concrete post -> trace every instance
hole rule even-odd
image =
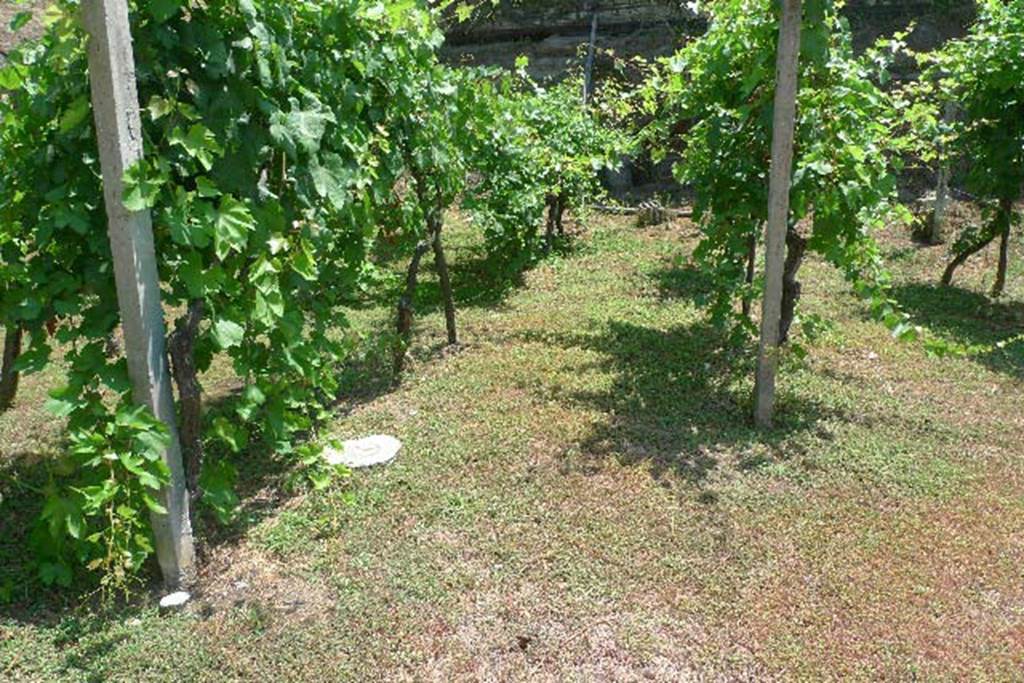
[[[126,353],[136,403],[147,406],[168,428],[172,437],[164,459],[170,470],[170,481],[158,497],[168,514],[151,514],[157,554],[165,583],[170,590],[188,585],[195,578],[194,549],[174,403],[165,350],[165,329],[150,212],[130,212],[123,206],[124,172],[143,157],[141,124],[127,0],[83,0],[83,19],[89,35],[89,69],[92,99],[103,179],[106,211]]]
[[[944,241],[946,221],[946,216],[949,200],[949,180],[951,172],[950,163],[944,143],[939,149],[939,168],[935,199],[929,229],[928,243],[935,245],[940,244]],[[943,123],[947,128],[952,126],[956,118],[956,105],[952,102],[947,102],[944,108]]]
[[[801,0],[782,0],[782,14],[777,55],[777,70],[772,139],[768,217],[766,232],[765,288],[755,390],[755,423],[762,428],[770,428],[773,419],[778,354],[786,237],[788,227],[790,190],[795,128],[802,7]]]

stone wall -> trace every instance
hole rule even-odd
[[[449,29],[445,56],[451,63],[459,63],[511,67],[519,54],[530,57],[532,74],[539,78],[557,77],[581,63],[581,53],[589,38],[590,14],[583,9],[587,0],[556,2],[538,0],[513,6],[502,6],[489,20]],[[598,46],[622,56],[638,55],[653,58],[670,54],[687,39],[700,33],[705,25],[702,19],[686,9],[684,3],[669,3],[662,0],[604,0],[598,4]],[[908,39],[912,47],[919,50],[932,50],[951,37],[962,35],[975,13],[974,0],[851,0],[843,12],[850,21],[856,48],[861,49],[883,36],[902,30],[914,21],[915,28]]]

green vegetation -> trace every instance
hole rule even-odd
[[[1021,221],[1014,205],[1024,193],[1024,62],[1024,3],[1015,0],[1010,2],[985,1],[979,4],[980,16],[965,39],[952,41],[937,53],[921,56],[928,68],[922,79],[928,101],[953,102],[961,112],[960,120],[945,142],[951,157],[967,166],[965,185],[971,191],[987,203],[983,225],[972,225],[961,233],[954,246],[954,258],[943,273],[942,282],[949,285],[957,268],[997,238],[1000,243],[1000,255],[992,291],[994,297],[1001,296],[1006,284],[1010,241],[1014,225]]]
[[[679,147],[682,156],[675,171],[680,181],[693,187],[696,194],[694,209],[704,235],[697,252],[700,264],[719,285],[709,304],[713,316],[720,321],[732,319],[753,331],[749,306],[763,288],[756,272],[756,255],[768,208],[768,168],[770,155],[778,20],[776,3],[760,0],[732,0],[713,4],[709,31],[666,61],[649,84],[648,99],[656,116],[647,137],[660,149]],[[829,0],[808,2],[803,34],[789,229],[787,233],[780,341],[787,341],[800,295],[799,271],[807,250],[822,255],[843,270],[861,290],[874,296],[881,316],[896,316],[884,295],[885,271],[871,234],[897,217],[896,182],[898,139],[893,132],[897,113],[889,97],[878,85],[878,51],[854,57],[848,27]],[[734,299],[742,300],[742,316],[734,308]]]
[[[358,680],[374,669],[414,680],[433,676],[514,679],[629,676],[646,670],[658,681],[699,673],[733,677],[1011,679],[1019,668],[1021,547],[1016,542],[1024,497],[1019,470],[1024,345],[1018,341],[983,357],[938,359],[894,339],[842,285],[842,276],[815,256],[808,259],[804,306],[834,323],[812,345],[808,362],[788,361],[782,378],[777,430],[766,436],[749,427],[752,352],[730,350],[694,301],[712,284],[689,261],[695,242],[691,223],[636,231],[626,220],[594,220],[568,253],[530,270],[519,284],[492,280],[478,269],[487,249],[473,226],[456,218],[446,226],[464,347],[444,355],[443,313],[435,274],[426,271],[417,306],[422,312],[406,383],[390,392],[389,349],[374,341],[392,319],[391,301],[349,312],[352,326],[367,342],[353,354],[360,362],[341,380],[350,398],[329,428],[341,438],[387,430],[406,443],[395,464],[298,497],[279,494],[280,474],[249,457],[240,468],[241,509],[234,523],[206,545],[203,593],[193,613],[166,618],[144,603],[113,611],[67,610],[74,598],[37,596],[20,542],[39,500],[14,487],[4,507],[0,585],[10,587],[0,626],[0,672],[12,680],[329,678]],[[879,238],[894,271],[896,297],[937,335],[961,343],[991,343],[1020,331],[1024,278],[1015,272],[1004,303],[992,304],[977,294],[985,273],[967,266],[960,289],[941,290],[932,283],[943,255],[887,232]],[[59,434],[33,402],[60,377],[28,376],[17,411],[0,417],[5,456],[26,453],[4,476],[36,484],[31,464]],[[233,391],[230,369],[216,364],[202,379],[217,397]]]
[[[770,0],[715,0],[707,32],[658,65],[625,64],[584,104],[577,76],[556,85],[531,82],[520,59],[514,72],[450,67],[439,60],[444,12],[472,15],[472,5],[414,0],[130,0],[146,158],[125,173],[127,210],[152,213],[184,465],[202,571],[186,610],[163,616],[151,609],[153,537],[171,470],[164,461],[174,432],[133,401],[120,324],[79,1],[57,0],[40,38],[21,43],[0,67],[0,444],[0,678],[17,680],[358,679],[371,671],[399,679],[715,678],[1010,679],[1021,670],[1022,383],[1024,379],[1024,282],[1011,237],[1024,176],[1021,73],[1024,0],[986,1],[970,34],[925,57],[921,83],[898,88],[887,83],[890,61],[904,58],[900,34],[856,55],[837,0],[804,2],[794,164],[788,229],[779,343],[787,343],[774,426],[751,424],[759,238],[766,218],[778,18]],[[635,152],[641,139],[657,159],[674,153],[676,178],[694,197],[692,218],[653,227],[644,207],[639,225],[590,213],[595,199],[606,200],[599,174]],[[908,155],[935,162],[934,146],[953,159],[977,205],[958,205],[953,260],[935,287],[946,254],[911,242],[897,188]],[[405,442],[397,463],[359,474],[326,464],[325,444],[381,431]],[[1000,237],[995,283],[970,262]],[[939,126],[939,112],[950,97],[961,105],[961,120]]]
[[[520,75],[456,70],[439,63],[436,52],[443,39],[432,12],[413,3],[313,2],[273,3],[221,1],[199,5],[175,0],[131,5],[147,158],[127,172],[125,204],[132,211],[152,209],[164,305],[173,312],[168,347],[177,392],[186,481],[192,499],[226,522],[234,514],[236,466],[228,455],[262,450],[299,464],[290,484],[324,487],[339,470],[323,463],[319,430],[340,392],[336,377],[352,346],[341,308],[387,289],[381,266],[411,253],[404,289],[399,295],[394,348],[395,376],[400,377],[411,333],[420,261],[431,249],[440,274],[449,344],[457,343],[456,312],[441,234],[445,212],[459,201],[467,206],[489,241],[490,267],[507,272],[540,256],[539,226],[546,201],[558,226],[565,207],[579,209],[598,189],[597,170],[618,162],[627,136],[606,130],[594,115],[570,102],[567,88],[543,90]],[[1,72],[0,159],[7,171],[0,181],[0,319],[7,337],[0,377],[0,410],[13,404],[21,374],[45,370],[58,346],[67,383],[51,392],[48,410],[67,421],[68,444],[42,492],[46,500],[32,543],[44,583],[71,586],[78,566],[100,574],[105,588],[125,588],[154,549],[145,511],[164,512],[155,496],[170,476],[161,456],[168,442],[163,425],[132,405],[127,364],[115,345],[119,320],[89,96],[84,33],[76,21],[77,3],[61,2],[41,40],[20,45]],[[203,407],[204,388],[199,376],[224,355],[244,386],[210,410]],[[543,249],[555,246],[551,229]]]

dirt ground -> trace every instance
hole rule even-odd
[[[37,35],[41,28],[41,17],[47,3],[43,0],[25,0],[25,2],[19,2],[15,0],[0,0],[0,53],[7,53],[22,37]],[[33,12],[33,19],[16,33],[11,30],[12,20],[20,13],[26,11]]]

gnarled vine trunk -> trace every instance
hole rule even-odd
[[[1013,202],[1009,199],[1004,199],[1000,201],[998,212],[988,227],[975,242],[957,254],[944,271],[941,280],[942,285],[949,286],[957,269],[971,257],[990,245],[997,237],[1001,238],[999,262],[992,296],[1000,296],[1004,291],[1008,261],[1008,251],[1012,220]]]
[[[399,299],[397,310],[396,330],[397,336],[394,352],[393,363],[394,382],[399,382],[404,369],[406,353],[410,342],[414,313],[414,299],[418,281],[419,268],[423,257],[431,245],[431,241],[425,240],[418,243],[416,247],[407,270],[404,290]]]
[[[801,294],[801,285],[797,278],[798,271],[801,266],[806,252],[807,240],[798,233],[795,228],[790,228],[786,236],[787,253],[783,273],[783,288],[778,342],[781,346],[788,341],[790,329],[795,317],[796,306]]]
[[[450,275],[442,241],[443,218],[438,216],[433,218],[434,224],[432,228],[433,237],[432,244],[439,281],[444,303],[447,337],[449,345],[454,345],[458,343],[454,297],[450,279]]]
[[[187,488],[193,504],[201,498],[202,492],[199,486],[203,457],[201,413],[202,409],[201,389],[195,362],[194,349],[204,311],[203,300],[190,301],[185,319],[169,337],[168,345],[172,374],[178,390],[180,409],[180,435]]]
[[[417,244],[406,275],[405,289],[399,299],[396,326],[397,336],[393,359],[393,381],[398,384],[404,370],[406,354],[410,343],[414,314],[414,302],[418,281],[419,270],[422,259],[428,249],[433,250],[444,305],[448,344],[457,344],[456,311],[448,266],[442,240],[444,221],[444,192],[439,182],[435,181],[433,187],[426,173],[415,164],[411,153],[406,149],[406,157],[418,202],[425,214],[427,237]]]
[[[567,203],[565,193],[553,194],[548,195],[546,199],[547,211],[545,243],[544,248],[548,252],[553,245],[556,237],[564,237],[565,233],[564,228],[564,214]]]
[[[1012,201],[1005,200],[1000,203],[1001,221],[1000,226],[1000,250],[996,278],[992,292],[992,297],[999,297],[1004,293],[1008,266],[1009,246],[1013,221],[1012,216]]]
[[[20,373],[14,369],[14,365],[21,353],[24,333],[24,329],[17,324],[6,327],[3,351],[2,366],[0,366],[0,413],[4,412],[10,408],[16,396],[20,377]]]

